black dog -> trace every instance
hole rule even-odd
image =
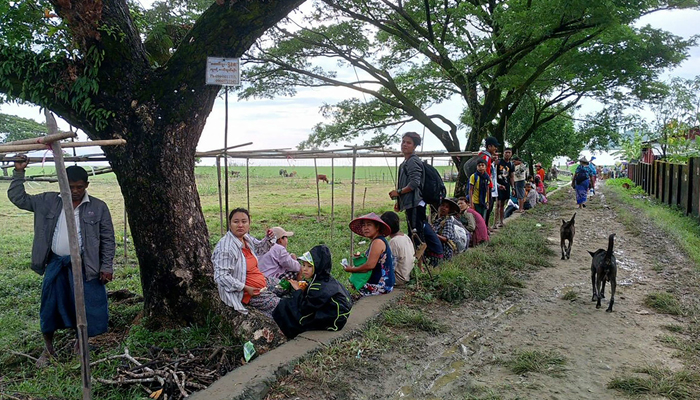
[[[614,297],[616,289],[616,276],[617,270],[616,259],[613,253],[614,240],[615,234],[609,235],[609,242],[607,251],[603,249],[599,249],[594,253],[589,251],[592,257],[591,275],[593,295],[592,301],[597,301],[596,308],[601,308],[601,299],[604,298],[605,281],[610,281],[611,295],[609,305],[606,312],[613,312]]]
[[[560,229],[560,242],[562,254],[561,260],[570,258],[571,247],[575,233],[575,221],[574,221],[576,213],[575,212],[570,221],[566,221],[562,219],[562,225]],[[568,240],[568,247],[565,246],[565,241]]]

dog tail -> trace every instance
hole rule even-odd
[[[572,221],[573,223],[576,215],[576,213],[574,213],[570,221],[570,224]]]
[[[616,234],[611,234],[609,237],[609,241],[608,248],[606,254],[606,259],[610,259],[613,254],[614,242],[614,236],[615,238]]]

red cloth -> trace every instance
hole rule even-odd
[[[467,211],[473,215],[475,219],[476,223],[476,228],[472,237],[472,242],[474,246],[482,242],[489,240],[488,228],[486,224],[484,219],[477,211],[470,207]]]
[[[246,261],[246,278],[245,285],[257,288],[263,288],[267,286],[267,283],[264,275],[258,270],[258,263],[256,258],[248,247],[244,247],[243,251]],[[242,300],[242,304],[248,304],[251,297],[245,290]]]
[[[541,183],[545,181],[545,172],[543,168],[539,168],[537,171],[537,175],[539,175]]]
[[[486,174],[490,177],[492,177],[492,157],[487,152],[481,151],[479,154],[480,157],[485,160],[486,164]],[[489,183],[489,189],[493,189],[494,185],[493,179],[491,179]]]

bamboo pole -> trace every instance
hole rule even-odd
[[[354,193],[355,195],[355,185],[356,167],[356,163],[357,147],[353,145],[352,173],[351,194],[351,222],[354,218],[355,202]],[[351,230],[351,261],[354,254],[354,234]]]
[[[331,241],[333,240],[334,226],[334,189],[335,185],[334,172],[334,159],[331,159],[331,185],[332,183],[331,190],[331,218],[330,235]]]
[[[62,144],[62,148],[87,147],[97,146],[118,145],[124,144],[127,142],[123,139],[112,139],[108,140],[102,140],[82,142],[66,143]],[[46,144],[21,144],[19,145],[8,145],[0,148],[0,153],[9,153],[29,151],[40,150],[46,149]],[[54,153],[54,162],[56,162],[56,156]],[[63,158],[61,156],[61,162],[63,162]]]
[[[128,217],[126,209],[126,205],[124,205],[124,231],[123,236],[124,256],[124,261],[128,260],[128,240],[127,242],[128,235],[127,231],[128,225]]]
[[[195,154],[197,158],[198,157],[215,156],[219,155],[225,151],[226,151],[246,146],[253,144],[253,142],[248,142],[241,144],[227,147],[223,149],[219,149],[201,152],[198,152]]]
[[[54,183],[58,182],[58,179],[54,177],[49,177],[37,176],[39,177],[32,176],[28,176],[23,179],[26,181],[47,182]],[[14,179],[13,177],[9,176],[0,176],[0,180],[5,181],[10,181]]]
[[[23,139],[6,143],[0,144],[0,149],[7,147],[16,145],[35,144],[48,144],[53,142],[59,140],[76,137],[77,134],[73,132],[63,132],[59,133],[51,134],[43,136],[37,138]]]
[[[91,400],[91,384],[89,354],[88,345],[87,322],[85,307],[83,275],[77,228],[75,220],[72,198],[64,163],[62,158],[63,152],[59,141],[55,141],[50,144],[54,154],[63,208],[66,220],[69,239],[70,253],[74,286],[74,291],[76,314],[76,330],[80,353],[83,400]],[[57,127],[55,119],[47,108],[45,112],[49,132],[56,131]]]
[[[247,203],[247,208],[250,213],[250,194],[249,165],[249,158],[246,158],[246,183]]]
[[[367,187],[365,187],[364,190],[362,206],[363,213],[365,209],[365,202],[367,190]]]
[[[229,214],[229,185],[228,162],[228,86],[225,89],[225,120],[224,143],[224,171],[225,193],[225,215],[228,216]]]
[[[320,196],[319,181],[318,177],[317,160],[318,159],[314,158],[314,165],[316,182],[317,196],[317,222],[320,222]]]
[[[220,224],[220,229],[222,238],[226,232],[224,224],[223,211],[222,195],[221,180],[221,165],[220,163],[221,157],[217,155],[216,160],[217,173],[218,191],[219,208]],[[227,217],[226,216],[228,222],[228,215]]]

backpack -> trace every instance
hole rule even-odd
[[[468,180],[476,171],[477,167],[477,161],[482,158],[480,152],[480,154],[473,156],[465,163],[463,167],[465,174]],[[487,171],[489,175],[490,175],[490,171]]]
[[[580,171],[576,174],[575,179],[576,184],[580,184],[584,182],[587,178],[588,180],[588,174],[585,170],[581,170],[583,171]]]
[[[426,204],[430,204],[437,208],[439,207],[441,202],[446,196],[446,188],[439,172],[431,165],[425,161],[423,161],[424,176],[424,180],[422,188],[422,196]]]
[[[454,227],[456,239],[455,238],[455,243],[457,247],[457,252],[460,253],[466,250],[468,245],[467,236],[467,232],[465,228],[458,222],[460,221],[455,221]]]

